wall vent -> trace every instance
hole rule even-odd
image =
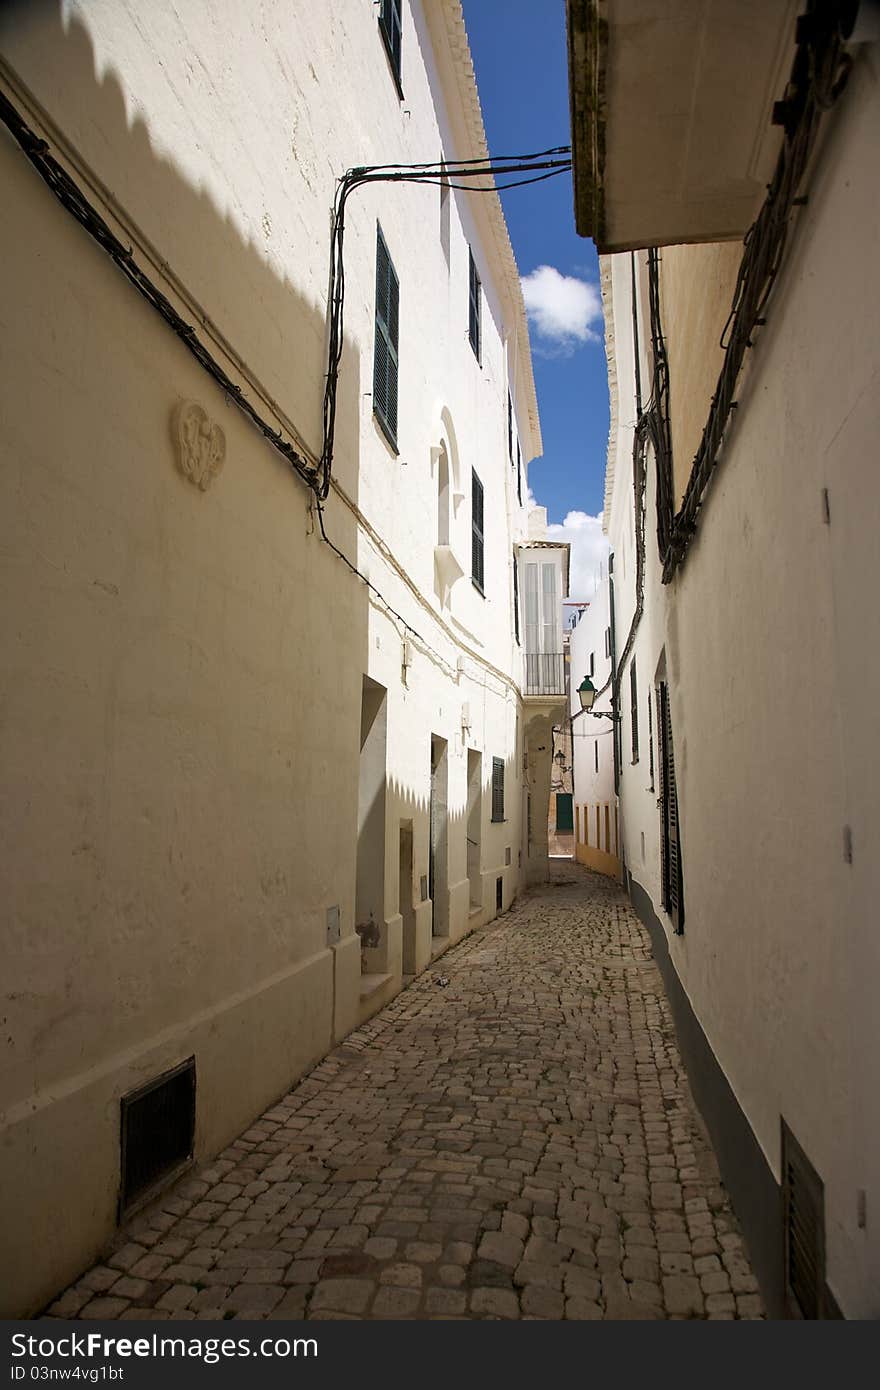
[[[786,1311],[789,1317],[813,1320],[824,1318],[825,1253],[824,1192],[823,1183],[786,1124],[782,1119],[782,1179],[785,1287]]]
[[[510,867],[512,860],[512,852],[509,846],[505,851],[505,865]]]
[[[142,1204],[181,1170],[192,1159],[195,1121],[195,1058],[191,1057],[178,1066],[121,1099],[121,1182],[119,1208],[120,1219]]]

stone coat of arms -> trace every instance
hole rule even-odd
[[[181,472],[202,491],[206,491],[222,469],[225,458],[226,445],[225,436],[220,426],[212,421],[203,407],[193,401],[182,401],[173,412],[172,429],[178,464]]]

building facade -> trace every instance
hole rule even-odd
[[[611,695],[612,645],[609,574],[606,559],[602,564],[593,599],[581,606],[570,634],[570,685],[569,702],[574,813],[574,853],[577,860],[592,869],[618,878],[620,873],[617,779],[615,764],[615,735]],[[588,677],[599,694],[590,714],[582,709],[577,687]]]
[[[5,292],[2,298],[5,608],[3,731],[6,1061],[0,1136],[5,1314],[30,1314],[96,1256],[121,1220],[174,1172],[219,1150],[318,1059],[464,933],[504,910],[542,861],[526,820],[546,821],[548,696],[525,696],[523,649],[515,634],[517,547],[528,541],[526,468],[541,446],[523,299],[498,197],[448,187],[371,182],[352,194],[345,213],[345,307],[331,484],[322,502],[301,474],[323,460],[331,213],[340,175],[354,167],[485,158],[487,148],[458,0],[243,6],[223,0],[151,8],[148,27],[133,0],[5,7],[0,27]]]
[[[870,8],[821,3],[735,7],[684,6],[676,25],[654,25],[650,74],[634,20],[651,18],[647,4],[569,2],[578,227],[599,244],[613,396],[605,522],[613,551],[614,699],[617,714],[622,853],[631,900],[648,926],[674,1004],[683,1053],[772,1316],[873,1318],[880,1316],[880,1036],[875,998],[880,980],[877,837],[880,830],[875,714],[880,694],[877,537],[880,499],[874,464],[880,355],[877,337],[880,71]]]

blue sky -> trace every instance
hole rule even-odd
[[[543,183],[502,194],[505,213],[530,312],[532,351],[545,455],[531,464],[529,482],[539,504],[547,506],[549,521],[561,524],[572,511],[596,515],[602,508],[608,424],[608,398],[602,322],[598,307],[598,259],[593,242],[579,237],[575,231],[571,179],[567,174]],[[463,7],[491,153],[501,155],[531,152],[570,142],[564,0],[463,0]],[[570,278],[592,287],[569,283]]]

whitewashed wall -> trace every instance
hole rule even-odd
[[[650,896],[683,988],[776,1179],[780,1178],[780,1116],[784,1117],[825,1183],[828,1284],[846,1317],[871,1318],[880,1314],[880,1242],[873,1217],[880,1192],[880,1038],[876,1000],[880,971],[876,925],[880,818],[876,715],[880,695],[877,536],[880,514],[874,465],[879,371],[875,309],[880,298],[876,134],[880,98],[876,51],[862,49],[844,97],[832,115],[783,274],[771,302],[686,565],[668,588],[659,585],[653,466],[648,473],[646,606],[635,645],[641,688],[664,670],[671,694],[684,870],[685,931],[676,937],[660,904],[657,795],[645,791],[646,731],[639,765],[629,766],[628,683],[623,680],[622,824],[627,869]],[[634,603],[631,441],[620,428],[609,529],[615,560],[618,650],[622,649]],[[634,419],[629,255],[611,259],[611,290],[621,422]],[[675,305],[664,286],[665,327],[675,330]],[[828,490],[830,525],[824,519],[823,488]]]
[[[402,674],[402,627],[319,539],[305,489],[51,195],[5,133],[0,148],[7,211],[1,231],[7,285],[0,306],[4,440],[4,859],[8,1017],[13,1054],[3,1083],[4,1312],[30,1313],[97,1255],[116,1223],[120,1096],[194,1052],[198,1063],[196,1158],[216,1152],[366,1014],[401,986],[398,822],[413,819],[415,909],[423,956],[430,951],[430,910],[418,893],[427,865],[430,734],[449,740],[450,940],[494,913],[497,876],[507,905],[518,889],[523,727],[512,627],[512,542],[526,533],[507,450],[507,388],[512,385],[524,460],[540,448],[524,322],[489,212],[455,194],[448,269],[440,242],[438,188],[369,189],[351,200],[346,239],[346,341],[340,388],[334,492],[326,507],[327,532],[412,627],[412,665]],[[151,7],[101,0],[4,9],[0,50],[16,76],[5,85],[158,280],[263,410],[314,453],[319,450],[331,205],[338,176],[350,165],[474,154],[462,126],[460,81],[466,57],[457,5],[404,7],[403,101],[394,86],[372,3],[243,6],[228,0]],[[360,700],[365,673],[388,689],[388,777],[383,938],[387,983],[363,999],[354,912]],[[395,458],[371,417],[376,220],[380,220],[400,282],[400,456]],[[434,585],[436,486],[431,455],[453,422],[461,485],[452,541],[465,572],[444,611]],[[226,434],[224,471],[205,494],[175,469],[170,419],[181,398],[197,401]],[[470,914],[465,879],[464,814],[467,744],[484,753],[483,910]],[[486,597],[470,581],[470,468],[485,485]],[[482,366],[468,344],[468,242],[472,243],[484,286]],[[490,823],[491,757],[506,759],[505,823]],[[341,943],[328,946],[327,910],[340,907]]]

